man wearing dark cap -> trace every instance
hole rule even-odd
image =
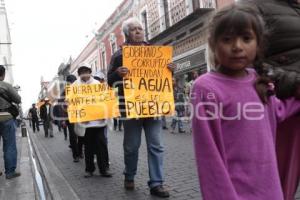
[[[112,177],[112,174],[108,172],[108,150],[106,141],[105,136],[105,132],[107,124],[106,120],[96,120],[75,124],[81,126],[82,130],[84,131],[83,136],[84,134],[85,156],[85,163],[86,167],[85,172],[86,170],[85,178],[89,178],[93,176],[95,171],[94,158],[94,154],[96,154],[97,162],[100,174],[103,177]],[[79,77],[72,85],[95,84],[101,83],[95,79],[91,76],[92,71],[88,64],[82,63],[79,67],[77,72]]]
[[[40,131],[39,127],[38,116],[36,105],[37,104],[32,104],[32,108],[29,110],[29,114],[32,122],[33,133],[34,132],[37,130],[38,132]]]
[[[45,137],[48,137],[50,131],[50,137],[53,137],[53,129],[52,122],[51,109],[52,109],[49,98],[45,98],[44,100],[44,104],[41,106],[40,111],[40,117],[43,121],[43,125],[44,129]]]

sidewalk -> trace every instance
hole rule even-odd
[[[68,146],[70,141],[65,141],[62,133],[55,128],[54,138],[45,138],[43,131],[36,133],[32,133],[31,129],[27,127],[31,140],[33,150],[38,151],[35,159],[38,165],[44,184],[46,199],[65,200],[93,200],[97,199],[130,200],[144,200],[149,199],[153,200],[160,199],[150,196],[148,186],[147,188],[148,172],[145,141],[143,136],[139,157],[140,157],[136,179],[136,191],[127,191],[123,189],[123,177],[122,173],[124,166],[122,145],[123,133],[115,131],[109,130],[109,148],[111,167],[111,171],[115,175],[111,178],[104,178],[97,176],[89,179],[83,178],[84,170],[84,159],[77,163],[73,163],[72,154]],[[170,190],[171,197],[168,199],[181,200],[201,200],[201,198],[198,181],[196,174],[195,162],[192,147],[191,134],[172,134],[168,131],[164,131],[165,151],[165,173],[166,185]],[[4,174],[0,178],[0,200],[30,200],[39,199],[36,184],[34,177],[35,173],[30,156],[30,149],[27,137],[22,137],[19,128],[17,134],[18,156],[18,170],[22,173],[21,177],[10,180],[6,180]],[[1,162],[0,163],[0,169],[4,172],[3,159],[3,154],[0,149]],[[295,199],[300,200],[300,189],[299,187]],[[2,141],[0,147],[2,149]]]
[[[3,174],[0,178],[0,200],[32,200],[36,199],[35,186],[30,158],[29,146],[27,137],[21,137],[20,129],[17,129],[16,139],[17,143],[18,156],[17,171],[21,171],[21,176],[10,180],[6,180],[4,172],[3,150],[2,152],[3,145],[1,140],[0,149],[1,147],[0,154],[0,168]]]

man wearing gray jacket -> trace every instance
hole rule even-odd
[[[9,111],[9,109],[12,105],[13,102],[17,104],[21,103],[21,98],[12,86],[11,84],[4,82],[5,74],[5,69],[3,65],[0,65],[0,135],[3,139],[3,145],[4,159],[6,179],[11,179],[17,177],[21,175],[20,173],[15,171],[16,170],[17,160],[16,134],[16,128],[15,121],[12,115]]]

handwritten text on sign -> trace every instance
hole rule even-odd
[[[113,118],[119,116],[118,101],[115,95],[115,91],[106,84],[95,84],[75,85],[67,86],[65,90],[66,92],[66,96],[68,103],[68,115],[70,123],[75,123],[91,121],[102,119]]]
[[[164,46],[123,46],[123,65],[129,68],[129,72],[123,80],[124,84],[125,103],[127,118],[134,118],[153,117],[167,115],[172,115],[174,111],[174,101],[173,92],[172,75],[167,66],[171,61],[172,57],[172,47]]]

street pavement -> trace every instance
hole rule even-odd
[[[123,187],[123,177],[122,173],[124,166],[122,145],[123,133],[118,131],[109,130],[109,150],[111,166],[111,171],[115,175],[111,178],[105,178],[98,176],[88,179],[84,178],[84,159],[77,163],[73,163],[72,154],[68,146],[70,142],[64,140],[63,133],[55,129],[54,138],[45,138],[42,130],[38,133],[32,133],[32,131],[28,126],[28,132],[32,142],[32,147],[36,152],[35,158],[38,162],[38,168],[44,180],[45,193],[46,199],[65,200],[96,200],[94,199],[105,200],[154,200],[159,199],[151,196],[147,187],[148,175],[147,157],[144,136],[140,151],[138,170],[136,178],[136,191],[126,191]],[[165,151],[165,173],[166,185],[170,190],[171,197],[168,199],[181,200],[202,200],[201,196],[196,171],[192,143],[192,139],[190,133],[181,134],[177,133],[173,134],[168,130],[164,131]],[[10,180],[6,180],[4,175],[0,177],[0,200],[29,200],[38,199],[37,189],[35,183],[35,174],[32,165],[29,145],[27,137],[22,137],[18,128],[17,138],[18,152],[18,171],[21,171],[22,176],[18,178]],[[0,169],[4,172],[3,159],[3,155],[0,150]],[[300,200],[300,192],[299,188],[295,199]]]
[[[84,159],[77,163],[73,163],[71,150],[68,146],[70,141],[65,141],[62,133],[55,128],[54,134],[54,138],[45,138],[42,130],[38,133],[33,133],[29,130],[36,147],[41,154],[42,159],[45,159],[44,164],[48,169],[43,171],[48,171],[49,178],[51,183],[50,188],[53,187],[62,199],[75,199],[90,200],[94,199],[133,200],[159,199],[151,196],[147,185],[148,177],[148,170],[145,140],[143,135],[139,158],[138,171],[135,180],[136,186],[136,190],[132,191],[126,191],[123,187],[123,175],[122,173],[124,168],[122,143],[123,133],[109,129],[109,141],[110,171],[114,174],[112,178],[104,178],[100,176],[96,176],[92,178],[87,179],[83,177],[84,173]],[[165,153],[164,163],[165,165],[165,185],[169,188],[171,196],[170,199],[179,200],[186,200],[201,199],[200,195],[198,179],[197,178],[193,151],[192,140],[190,133],[180,134],[179,133],[171,134],[170,131],[164,131]]]

